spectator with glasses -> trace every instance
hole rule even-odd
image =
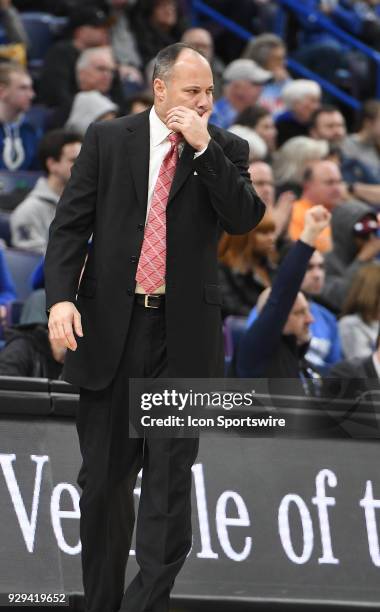
[[[284,238],[286,234],[294,202],[296,197],[293,191],[290,190],[284,191],[276,198],[275,180],[271,166],[263,161],[258,161],[250,164],[249,169],[252,182],[257,192],[265,203],[267,207],[267,211],[271,213],[274,219],[275,225],[275,236],[276,240]]]

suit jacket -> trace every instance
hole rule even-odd
[[[136,271],[143,239],[146,215],[149,167],[149,110],[137,115],[93,124],[88,129],[80,154],[73,167],[72,174],[58,205],[55,219],[51,226],[45,264],[47,307],[62,301],[75,302],[82,316],[84,337],[79,339],[77,352],[68,351],[63,377],[74,384],[94,390],[106,387],[111,381],[116,371],[126,339],[134,301]],[[265,206],[254,191],[247,170],[248,146],[245,141],[223,130],[210,126],[211,141],[205,153],[194,160],[194,149],[186,143],[179,160],[167,204],[166,332],[169,377],[203,377],[222,376],[224,359],[221,325],[221,289],[218,283],[217,244],[221,226],[227,232],[241,234],[249,231],[259,222],[265,212]],[[80,273],[88,251],[88,257],[79,288]],[[92,234],[92,245],[88,249],[88,240]]]

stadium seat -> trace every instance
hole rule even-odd
[[[49,48],[57,36],[67,23],[67,19],[63,17],[58,17],[42,12],[26,12],[21,14],[22,21],[29,38],[30,46],[28,49],[28,58],[29,62],[42,62]]]
[[[11,246],[11,238],[10,223],[10,219],[9,221],[10,214],[6,212],[4,212],[0,210],[0,239],[4,241],[7,246]]]
[[[17,190],[30,190],[33,188],[37,181],[43,174],[42,172],[22,171],[16,172],[0,171],[0,194],[11,193]]]
[[[46,294],[44,289],[38,289],[40,290],[33,291],[25,302],[19,314],[19,323],[24,325],[39,324],[47,325],[48,319],[46,312]]]
[[[22,311],[24,306],[24,302],[19,300],[15,300],[7,305],[7,322],[8,326],[11,326],[19,324]]]
[[[40,172],[23,171],[17,172],[0,171],[0,210],[5,211],[12,211],[26,196],[34,186],[37,181],[44,174]]]
[[[32,290],[31,285],[31,276],[34,270],[41,260],[41,256],[39,253],[35,253],[19,249],[9,248],[4,250],[4,255],[12,276],[16,289],[17,298],[20,300],[25,300],[30,294]]]

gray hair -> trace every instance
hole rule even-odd
[[[85,50],[81,53],[75,65],[76,75],[78,75],[80,71],[88,67],[91,63],[94,57],[98,56],[97,55],[106,53],[113,57],[112,50],[111,46],[103,46],[101,47],[92,47]]]
[[[320,98],[321,96],[321,89],[318,83],[312,80],[302,79],[298,79],[288,83],[284,88],[282,94],[283,101],[287,108],[292,109],[296,103],[300,101],[306,96],[314,96]]]
[[[281,185],[288,183],[293,183],[302,186],[304,173],[307,164],[311,162],[320,160],[326,157],[329,152],[329,143],[325,140],[318,140],[303,136],[298,136],[292,138],[285,142],[275,154],[273,170],[276,184]]]
[[[249,148],[249,163],[252,163],[254,161],[259,161],[264,160],[268,152],[267,146],[264,140],[252,129],[246,126],[235,124],[230,127],[228,131],[244,139],[248,142]]]
[[[271,52],[278,47],[286,48],[284,41],[277,35],[270,33],[264,33],[248,41],[247,45],[241,57],[251,59],[258,63],[261,66],[265,68]]]

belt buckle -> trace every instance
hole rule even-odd
[[[147,308],[159,309],[159,305],[155,306],[151,305],[149,305],[148,301],[151,296],[149,294],[145,294],[144,299],[144,306]]]

